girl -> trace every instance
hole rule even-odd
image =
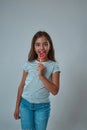
[[[16,105],[14,113],[14,117],[16,120],[20,118],[21,120],[21,124],[22,130],[46,130],[48,121],[50,114],[50,103],[49,96],[51,92],[54,96],[55,95],[57,94],[59,90],[60,74],[60,70],[58,65],[56,61],[55,62],[54,50],[52,40],[48,33],[43,31],[38,31],[34,36],[32,40],[30,52],[28,57],[28,61],[24,64],[23,69],[23,74],[22,79],[18,88],[18,92],[17,96]]]

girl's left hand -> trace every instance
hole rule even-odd
[[[39,63],[38,66],[38,74],[39,76],[43,76],[44,75],[45,67],[43,64]]]

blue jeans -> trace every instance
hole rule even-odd
[[[50,114],[50,103],[43,103],[37,104],[28,102],[28,101],[23,98],[22,98],[20,106],[20,114],[21,124],[22,130],[46,130],[48,121]]]

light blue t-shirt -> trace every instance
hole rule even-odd
[[[37,69],[39,61],[35,60],[34,60],[31,62],[28,61],[24,64],[23,69],[24,70],[27,72],[28,72],[28,74],[26,78],[25,83],[24,89],[22,95],[22,97],[29,101],[29,102],[34,103],[45,103],[49,102],[49,94],[50,94],[48,90],[46,88],[42,82],[39,78],[38,74],[38,70]],[[46,62],[42,62],[42,63],[45,67],[46,68],[44,74],[47,78],[49,80],[51,80],[51,77],[52,73],[59,72],[60,72],[60,69],[58,63],[50,60]]]

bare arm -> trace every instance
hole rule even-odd
[[[48,90],[50,92],[54,95],[56,95],[58,93],[59,89],[59,84],[60,74],[61,73],[57,72],[53,74],[52,75],[52,81],[50,81],[44,76],[39,76],[41,80],[45,86]]]
[[[19,109],[21,98],[21,97],[25,83],[25,80],[28,73],[24,71],[23,72],[22,79],[18,88],[17,98],[16,103],[15,112],[14,113],[14,117],[15,119],[19,119]]]
[[[59,90],[60,80],[60,72],[56,72],[52,74],[52,79],[50,82],[44,75],[44,66],[43,65],[39,65],[38,69],[39,71],[39,77],[46,88],[46,89],[54,95],[56,95],[57,94]]]

